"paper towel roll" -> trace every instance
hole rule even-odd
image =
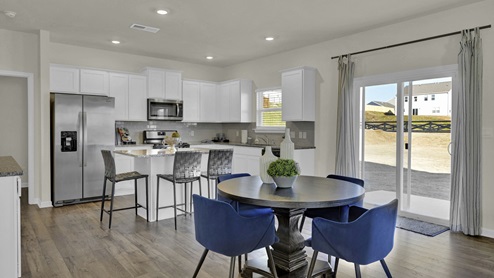
[[[241,130],[241,143],[245,144],[247,143],[248,131],[246,130]]]

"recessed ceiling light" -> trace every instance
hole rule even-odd
[[[211,60],[215,57],[212,56],[207,56],[206,59]]]
[[[118,45],[119,43],[120,45],[120,41],[116,40],[115,40],[110,41],[114,44]]]
[[[168,14],[168,11],[166,10],[159,9],[161,10],[157,10],[156,12],[161,15],[165,15]]]
[[[265,40],[268,41],[273,41],[274,39],[274,37],[266,37]]]

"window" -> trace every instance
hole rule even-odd
[[[414,102],[418,101],[417,100],[417,96],[414,96]]]
[[[256,131],[261,131],[265,130],[274,131],[283,131],[285,128],[285,123],[282,119],[282,93],[281,88],[270,88],[266,89],[261,89],[257,90],[257,124]]]
[[[408,97],[406,95],[404,98],[404,102],[408,102]]]
[[[424,96],[424,101],[428,101],[428,96]]]
[[[431,101],[434,101],[435,99],[435,95],[433,95],[435,94],[431,95]]]

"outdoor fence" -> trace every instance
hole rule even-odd
[[[439,133],[451,133],[451,121],[412,121],[411,126],[411,131],[414,132]],[[385,121],[370,121],[365,123],[365,129],[376,130],[382,130],[386,132],[397,132],[397,122]],[[409,126],[408,121],[404,121],[404,132],[409,132]]]

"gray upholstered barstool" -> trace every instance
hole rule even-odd
[[[201,180],[200,181],[201,173],[201,160],[202,156],[201,152],[193,151],[179,151],[175,153],[173,169],[173,174],[158,174],[157,177],[156,221],[159,220],[158,214],[160,209],[173,207],[174,209],[175,230],[177,230],[177,210],[184,212],[186,214],[192,212],[192,201],[193,181],[199,181],[199,192],[202,197]],[[173,183],[173,189],[174,205],[159,207],[159,200],[160,178],[169,181]],[[185,194],[183,203],[177,204],[176,185],[177,184],[185,184],[184,188]],[[190,183],[190,212],[187,211],[187,184]],[[183,209],[176,207],[183,206]]]
[[[214,196],[216,199],[218,195],[217,188],[217,179],[219,176],[232,173],[232,167],[233,149],[210,149],[209,152],[208,161],[207,172],[201,174],[201,176],[207,179],[208,187],[208,198],[211,198],[210,193],[211,191],[210,186],[210,182],[213,181],[214,191]]]
[[[146,218],[149,222],[148,199],[148,176],[135,171],[116,174],[115,161],[112,152],[108,150],[101,150],[104,161],[105,169],[105,174],[103,186],[102,201],[100,215],[100,223],[103,218],[103,212],[108,213],[110,217],[109,220],[109,228],[111,228],[113,212],[122,210],[131,209],[135,209],[136,216],[139,207],[146,209]],[[113,209],[115,189],[115,184],[123,181],[127,181],[129,180],[134,180],[135,200],[135,205],[131,207],[126,207],[115,209]],[[146,205],[145,207],[138,203],[137,198],[137,180],[143,178],[146,180],[145,188],[146,192]],[[110,200],[110,209],[106,211],[105,207],[106,185],[108,179],[111,183],[112,181],[112,186]]]

